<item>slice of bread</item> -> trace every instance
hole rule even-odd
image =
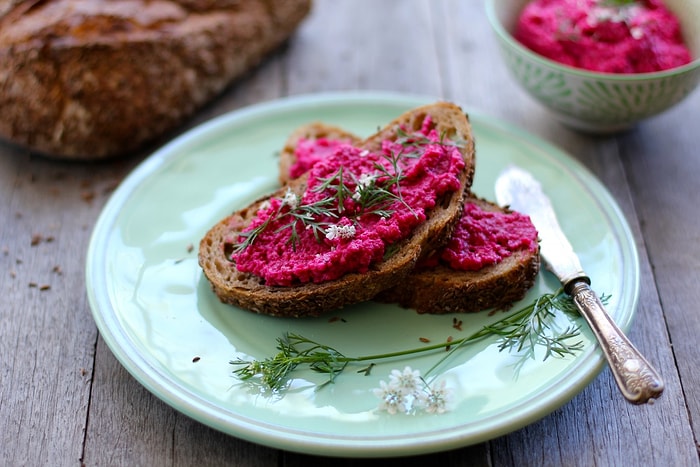
[[[457,144],[465,166],[459,173],[460,189],[447,192],[426,215],[426,220],[413,230],[408,237],[391,246],[392,253],[363,273],[348,273],[336,280],[287,286],[268,286],[263,279],[252,274],[240,272],[229,259],[231,249],[239,240],[240,233],[251,223],[266,200],[283,197],[290,190],[299,194],[306,189],[308,173],[284,185],[277,191],[232,214],[215,225],[201,240],[199,248],[199,262],[216,295],[224,302],[258,313],[276,316],[291,317],[317,316],[349,304],[370,300],[380,292],[396,285],[412,272],[417,261],[445,243],[449,239],[454,226],[461,216],[464,199],[472,183],[474,171],[474,144],[471,127],[465,113],[455,104],[441,102],[408,111],[370,137],[355,145],[362,150],[379,151],[384,140],[396,141],[401,135],[399,127],[411,132],[420,129],[429,114],[437,133]]]
[[[424,268],[419,267],[398,285],[386,291],[381,292],[375,299],[382,302],[397,303],[421,313],[437,314],[478,312],[488,309],[507,309],[515,302],[522,299],[534,283],[540,268],[539,247],[533,248],[522,247],[513,251],[511,255],[494,264],[484,266],[477,270],[457,270],[443,263]],[[509,214],[513,212],[488,201],[471,196],[465,202],[475,204],[483,211]],[[535,245],[537,240],[535,232],[531,240]],[[526,219],[520,218],[516,222],[522,222]],[[435,254],[440,255],[440,249]]]
[[[539,252],[522,248],[498,263],[486,266],[476,271],[459,271],[443,264],[430,268],[417,268],[396,286],[379,293],[375,300],[388,303],[397,303],[405,307],[412,308],[421,313],[439,314],[459,312],[463,313],[476,312],[488,309],[504,309],[522,298],[533,285],[540,268]],[[301,127],[291,134],[286,143],[280,157],[280,180],[288,181],[293,178],[290,168],[295,166],[299,161],[297,150],[299,142],[311,142],[324,139],[334,139],[344,141],[353,141],[360,138],[345,130],[320,123],[313,123]],[[513,212],[470,193],[465,203],[475,203],[481,210],[508,214]]]

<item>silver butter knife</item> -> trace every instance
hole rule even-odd
[[[579,259],[561,229],[550,201],[543,191],[539,182],[528,172],[516,166],[509,166],[499,176],[495,185],[496,198],[499,204],[528,215],[538,231],[540,242],[540,253],[545,265],[561,282],[566,293],[571,296],[578,309],[588,323],[596,337],[608,362],[616,383],[627,400],[636,404],[646,403],[659,397],[664,389],[663,381],[657,372],[634,346],[609,316],[599,298],[590,287],[590,279],[583,270]]]

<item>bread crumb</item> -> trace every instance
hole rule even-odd
[[[28,284],[30,288],[34,288],[38,287],[38,284],[35,282],[29,282],[29,284]]]
[[[420,342],[427,343],[431,342],[430,341],[430,339],[423,337],[419,337]]]
[[[51,286],[48,284],[44,284],[39,287],[40,292],[41,291],[46,291],[51,289]]]
[[[94,190],[85,190],[83,191],[82,191],[80,196],[85,202],[89,203],[93,201],[96,195],[95,194]]]
[[[446,340],[447,343],[452,342],[453,338],[452,336],[448,336]],[[451,348],[451,346],[449,345],[446,346],[446,351],[449,351]]]
[[[57,265],[52,268],[52,272],[58,275],[62,275],[64,273],[59,265]]]
[[[52,243],[55,239],[54,235],[49,235],[45,237],[41,234],[36,233],[32,235],[31,240],[31,246],[36,246],[43,242],[48,243]]]

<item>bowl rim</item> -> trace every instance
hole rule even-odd
[[[565,73],[569,73],[584,78],[601,80],[624,81],[643,81],[670,77],[686,73],[700,68],[700,57],[696,58],[687,64],[667,70],[653,72],[633,73],[622,73],[600,72],[569,66],[548,58],[536,53],[523,45],[513,37],[511,33],[505,28],[498,18],[495,11],[495,3],[501,0],[486,0],[486,14],[492,28],[501,39],[509,45],[536,62],[544,66],[551,67]]]

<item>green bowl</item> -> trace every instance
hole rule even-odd
[[[628,129],[640,121],[669,109],[689,95],[697,86],[700,81],[700,0],[666,0],[666,6],[679,17],[684,36],[694,58],[691,63],[674,69],[660,72],[633,74],[620,74],[593,72],[563,65],[537,54],[520,44],[512,35],[518,16],[529,0],[486,0],[487,15],[498,40],[506,65],[517,81],[531,96],[549,109],[558,120],[575,129],[595,133],[610,133]]]

